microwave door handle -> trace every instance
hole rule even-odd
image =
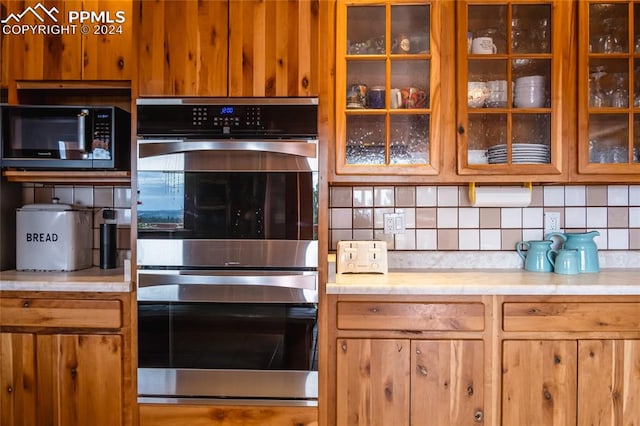
[[[204,151],[227,151],[232,150],[269,152],[287,154],[309,158],[316,158],[316,140],[291,139],[286,141],[260,140],[251,139],[243,140],[233,139],[235,140],[176,140],[148,141],[139,144],[138,151],[140,158],[171,154]]]
[[[78,143],[77,149],[81,152],[85,151],[86,147],[87,147],[86,142],[86,118],[89,113],[89,109],[81,109],[77,116],[78,120],[77,121],[77,145]]]

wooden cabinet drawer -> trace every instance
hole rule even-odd
[[[595,302],[583,303],[553,303],[517,302],[503,304],[503,327],[505,331],[640,331],[640,303],[599,303]]]
[[[484,331],[484,305],[480,303],[385,303],[363,302],[339,302],[337,307],[338,317],[338,329],[396,330],[429,331]]]
[[[74,300],[68,299],[62,300],[48,299],[12,298],[2,298],[0,302],[0,325],[4,326],[61,327],[86,328],[121,328],[122,322],[121,302],[117,300]]]
[[[237,425],[275,426],[286,425],[317,426],[317,407],[311,406],[234,406],[214,405],[156,404],[139,404],[139,426],[175,426],[188,424],[201,426],[210,425],[230,426]]]

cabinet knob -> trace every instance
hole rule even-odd
[[[9,394],[13,392],[13,388],[10,386],[8,386],[7,389],[7,393],[9,393]]]
[[[24,307],[22,308],[29,308],[30,306],[30,305],[29,301],[24,301],[22,306]]]
[[[124,70],[124,64],[125,66],[124,60],[121,56],[118,61],[118,69],[122,70],[123,68]]]
[[[477,422],[482,422],[483,420],[483,411],[481,410],[477,410],[474,414],[474,420]]]
[[[461,125],[460,125],[457,130],[460,135],[461,135],[465,133],[465,128]]]

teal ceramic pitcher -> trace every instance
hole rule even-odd
[[[560,237],[563,241],[562,248],[578,251],[579,263],[579,272],[599,272],[599,265],[597,245],[594,240],[595,237],[600,235],[598,231],[589,231],[591,232],[579,233],[567,233],[555,232],[549,234],[545,237],[549,238],[556,236]]]
[[[539,272],[550,272],[554,269],[548,258],[547,253],[551,248],[552,240],[540,240],[538,241],[534,240],[532,241],[519,241],[516,245],[516,251],[520,257],[524,260],[524,269],[528,271]]]

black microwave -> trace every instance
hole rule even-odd
[[[129,112],[114,106],[20,105],[1,105],[1,166],[22,169],[60,169],[77,170],[81,169],[130,170],[130,134],[131,118]]]

